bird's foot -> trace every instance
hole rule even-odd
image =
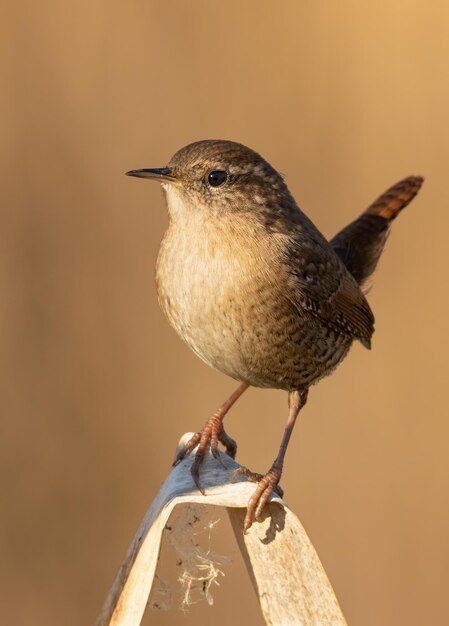
[[[232,477],[234,479],[239,476],[243,476],[244,477],[251,482],[260,483],[261,481],[266,475],[254,472],[243,466],[241,466],[233,472]],[[274,484],[273,491],[282,498],[284,494],[282,487],[278,484]]]
[[[264,475],[253,472],[244,467],[239,468],[234,474],[234,477],[241,475],[245,477],[252,482],[257,482],[258,486],[248,502],[246,515],[244,522],[244,531],[245,535],[254,521],[261,522],[263,518],[263,510],[273,492],[283,498],[283,489],[280,487],[279,482],[282,472],[282,468],[274,463],[268,472]]]
[[[189,440],[178,453],[173,465],[177,465],[180,462],[198,445],[194,460],[191,469],[191,474],[196,486],[203,495],[205,494],[199,479],[199,470],[209,445],[210,451],[216,460],[218,460],[223,467],[226,467],[221,459],[218,448],[218,442],[222,443],[225,448],[227,455],[234,459],[237,451],[237,443],[224,431],[222,420],[219,416],[213,415],[201,430],[192,436]]]

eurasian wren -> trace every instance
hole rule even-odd
[[[167,167],[129,171],[129,175],[158,180],[165,191],[169,214],[169,225],[162,242],[157,263],[157,288],[160,305],[174,328],[195,353],[208,364],[240,382],[240,386],[178,454],[178,462],[199,443],[191,474],[200,490],[199,469],[208,446],[216,457],[219,441],[234,458],[237,445],[223,429],[223,417],[248,386],[284,389],[289,393],[289,416],[279,452],[269,471],[259,478],[258,487],[249,502],[245,522],[245,531],[251,526],[253,519],[260,520],[263,509],[273,490],[278,490],[286,449],[297,415],[306,402],[309,387],[328,374],[345,358],[355,338],[369,349],[374,328],[374,318],[361,287],[374,270],[386,239],[391,221],[417,193],[423,181],[422,177],[409,177],[392,187],[356,220],[329,242],[298,207],[280,174],[253,150],[232,141],[205,140],[184,147],[174,155]]]

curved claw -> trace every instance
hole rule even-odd
[[[179,450],[173,463],[173,467],[179,464],[185,457],[189,453],[194,449],[201,439],[201,430],[193,435],[185,445]]]
[[[173,466],[178,465],[185,457],[190,452],[198,445],[194,461],[191,468],[192,477],[198,489],[204,494],[204,490],[201,486],[199,479],[199,469],[203,460],[208,445],[209,445],[213,456],[226,468],[224,463],[218,452],[218,442],[221,442],[224,446],[228,455],[234,459],[237,451],[237,444],[225,431],[223,427],[223,420],[228,411],[249,386],[246,382],[240,384],[236,391],[226,400],[216,412],[207,422],[202,430],[193,435],[190,439],[177,454]]]
[[[254,493],[251,497],[248,503],[247,510],[244,521],[244,534],[246,534],[252,525],[254,520],[261,522],[263,518],[263,511],[273,491],[283,494],[283,490],[278,485],[282,472],[282,468],[274,464],[266,474],[259,478],[258,485]],[[256,476],[254,473],[249,472],[252,476],[250,480]]]
[[[218,437],[219,440],[226,449],[226,454],[234,460],[236,455],[237,449],[237,445],[236,441],[227,434],[223,428]]]
[[[203,460],[203,456],[199,456],[197,454],[191,468],[191,475],[194,482],[197,488],[202,494],[202,495],[206,495],[205,491],[200,482],[199,475],[199,469],[201,464]]]
[[[234,458],[236,452],[237,446],[236,442],[223,430],[222,421],[217,415],[213,415],[208,421],[202,430],[193,435],[177,454],[173,466],[178,465],[197,445],[198,448],[195,454],[195,458],[191,467],[191,474],[194,482],[200,492],[205,495],[204,489],[201,485],[199,475],[199,470],[202,463],[208,447],[216,460],[226,469],[227,468],[221,457],[218,448],[218,442],[222,442],[231,457]]]
[[[221,465],[224,469],[228,469],[226,465],[223,461],[221,457],[220,453],[217,446],[212,446],[212,444],[211,443],[210,449],[213,456]]]

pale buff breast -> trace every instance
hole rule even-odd
[[[200,214],[190,214],[188,224],[172,220],[162,242],[158,258],[156,278],[159,301],[162,308],[175,330],[200,358],[213,367],[238,380],[250,380],[253,375],[247,369],[245,354],[246,348],[242,339],[242,326],[250,324],[251,306],[250,302],[254,301],[256,285],[257,259],[249,253],[245,232],[236,223],[232,225],[218,221],[205,220]],[[240,245],[236,245],[236,237],[239,238]]]

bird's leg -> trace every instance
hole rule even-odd
[[[199,480],[199,469],[205,455],[208,445],[214,457],[221,462],[218,452],[218,442],[222,443],[226,449],[226,452],[230,457],[235,458],[237,448],[237,444],[225,431],[223,427],[223,420],[228,411],[249,386],[247,383],[242,383],[235,391],[208,420],[202,430],[193,435],[190,439],[178,453],[175,460],[174,465],[178,464],[193,448],[198,445],[194,461],[191,468],[192,477],[199,490],[204,493]]]
[[[262,521],[262,514],[265,506],[273,491],[283,494],[278,485],[282,472],[285,454],[295,423],[297,417],[301,408],[306,404],[308,389],[306,389],[295,391],[289,393],[289,413],[287,423],[278,454],[270,469],[258,482],[258,486],[248,502],[247,510],[244,522],[244,534],[248,531],[252,524],[254,519],[259,522]]]

